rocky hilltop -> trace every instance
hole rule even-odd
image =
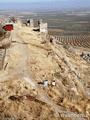
[[[68,48],[64,46],[59,44],[54,44],[51,42],[47,40],[47,41],[43,43],[41,33],[37,31],[33,31],[33,29],[29,27],[23,26],[22,27],[20,23],[15,23],[14,26],[14,30],[11,32],[12,44],[6,51],[6,53],[4,67],[5,68],[0,71],[0,120],[8,120],[6,119],[13,120],[77,120],[89,120],[90,118],[90,63],[84,59],[80,56],[82,52],[90,53],[90,49],[89,48],[79,47],[73,47],[72,50],[65,49]],[[72,116],[68,117],[69,113],[71,115],[79,115],[77,118]],[[47,83],[46,85],[43,83]],[[82,115],[81,117],[79,116]]]

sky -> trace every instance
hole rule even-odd
[[[11,3],[15,2],[16,3],[23,2],[27,3],[28,2],[60,2],[67,3],[65,2],[70,3],[74,3],[78,4],[76,3],[83,4],[90,4],[90,0],[0,0],[0,3],[4,3],[13,2]]]
[[[43,1],[53,1],[53,0],[0,0],[0,2],[43,2]],[[55,0],[54,1],[55,1]]]
[[[90,4],[90,0],[0,0],[0,4],[1,3],[5,2],[3,3],[11,2],[17,2],[15,3],[23,2],[27,3],[28,2],[60,2],[67,3],[65,2],[71,3],[75,3],[86,4]]]
[[[51,2],[64,1],[68,1],[69,2],[74,0],[0,0],[0,2]]]
[[[90,7],[90,0],[0,0],[0,9],[11,9],[15,8],[15,9],[19,8],[23,9],[26,8],[24,9],[28,8],[26,9],[33,8],[46,8],[44,7],[49,8],[68,8],[73,7],[71,8],[75,7],[79,8],[84,7]],[[35,3],[33,4],[29,3],[31,2]],[[11,2],[13,4],[8,4]],[[43,2],[47,2],[45,3],[43,5]],[[14,4],[15,3],[17,4]]]

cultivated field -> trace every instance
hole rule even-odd
[[[76,11],[78,12],[70,11],[52,11],[54,10],[50,11],[38,11],[22,10],[18,10],[20,11],[14,10],[10,10],[4,11],[6,10],[1,10],[0,12],[0,16],[1,18],[6,17],[8,18],[14,16],[12,17],[16,17],[22,19],[22,21],[25,20],[33,18],[35,23],[35,26],[39,25],[38,24],[38,20],[43,19],[43,21],[48,23],[48,26],[50,30],[49,33],[57,35],[55,34],[61,35],[61,34],[65,35],[76,34],[89,34],[90,28],[90,12],[82,12]],[[13,15],[11,14],[13,11]],[[56,31],[59,30],[58,32]]]

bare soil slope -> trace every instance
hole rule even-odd
[[[34,32],[31,28],[27,27],[23,27],[19,24],[15,24],[14,29],[11,34],[12,39],[12,43],[11,47],[7,49],[5,62],[5,66],[8,62],[8,64],[5,70],[0,71],[0,120],[5,120],[5,118],[12,118],[16,120],[63,120],[63,119],[67,120],[71,120],[76,119],[76,118],[62,118],[61,115],[63,113],[69,113],[82,114],[87,115],[87,118],[77,118],[79,120],[83,120],[84,119],[89,120],[90,116],[90,64],[88,63],[80,57],[80,53],[81,53],[83,48],[75,48],[75,50],[77,54],[73,54],[64,49],[62,45],[58,45],[54,46],[49,42],[44,43],[46,44],[40,44],[42,43],[41,34],[38,32]],[[48,80],[49,85],[46,88],[42,85],[36,83],[40,82],[44,82],[44,80]],[[56,83],[56,86],[52,86],[51,84],[54,79]],[[90,52],[89,48],[86,50]]]

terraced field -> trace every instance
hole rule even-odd
[[[65,44],[75,46],[86,47],[90,48],[90,35],[83,35],[79,36],[54,36],[55,39],[59,42],[65,45]]]

